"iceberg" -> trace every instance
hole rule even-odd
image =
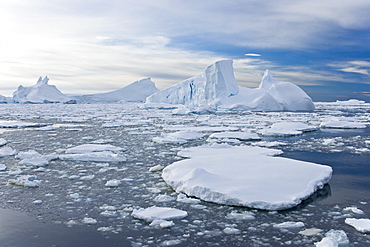
[[[166,183],[178,192],[207,201],[221,204],[246,207],[267,210],[282,210],[295,207],[329,182],[332,174],[332,167],[280,157],[272,157],[281,154],[280,150],[246,146],[232,146],[225,144],[219,145],[207,145],[185,149],[179,152],[178,156],[191,158],[175,162],[163,169],[162,176]]]
[[[134,82],[127,86],[117,90],[110,92],[105,93],[91,94],[79,96],[72,97],[78,102],[83,103],[92,103],[101,102],[105,103],[124,102],[144,102],[147,97],[160,90],[156,88],[156,87],[153,81],[149,78],[145,78]]]
[[[203,73],[180,82],[166,89],[157,92],[147,97],[146,104],[149,108],[156,104],[164,104],[183,105],[193,110],[201,111],[204,109],[237,110],[268,111],[311,111],[315,109],[312,99],[299,87],[293,83],[277,81],[267,69],[258,88],[249,88],[238,86],[234,77],[233,64],[233,60],[221,60],[207,67]]]
[[[49,80],[47,76],[43,79],[44,78],[40,77],[37,82],[35,86],[25,87],[21,85],[18,88],[13,94],[13,101],[17,103],[71,103],[71,99],[65,95],[54,85],[49,85],[48,82]]]

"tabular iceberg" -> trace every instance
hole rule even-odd
[[[177,104],[181,104],[191,108],[204,108],[236,110],[273,111],[310,111],[315,109],[312,99],[299,87],[292,83],[277,81],[267,69],[258,88],[246,88],[237,85],[233,71],[232,60],[221,60],[207,67],[203,73],[178,83],[168,88],[153,94],[145,100],[148,105],[155,103]]]
[[[117,90],[111,92],[76,96],[72,97],[78,102],[87,103],[95,103],[97,102],[110,103],[122,101],[125,102],[144,102],[147,97],[158,91],[159,91],[156,87],[153,81],[149,78],[145,78],[134,82],[127,86]]]
[[[35,86],[25,87],[21,85],[18,88],[13,94],[13,98],[14,102],[19,103],[50,103],[65,102],[69,102],[70,98],[65,95],[54,85],[49,85],[48,82],[49,81],[48,76],[44,78],[40,77],[37,82]]]
[[[279,157],[270,157],[280,154],[281,150],[244,146],[231,146],[223,144],[223,145],[204,146],[189,148],[179,152],[179,156],[191,158],[176,162],[163,169],[162,176],[166,183],[179,192],[208,201],[220,204],[239,206],[268,210],[282,210],[294,207],[310,196],[318,189],[323,187],[330,180],[332,173],[332,167]]]

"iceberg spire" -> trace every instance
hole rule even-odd
[[[264,75],[259,86],[260,89],[263,89],[268,90],[271,86],[277,82],[275,78],[273,77],[271,72],[267,69],[266,70],[264,73]]]

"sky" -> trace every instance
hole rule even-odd
[[[314,101],[329,101],[355,99],[370,101],[370,0],[295,0],[232,0],[185,0],[136,0],[34,0],[30,1],[16,0],[0,0],[0,94],[10,97],[19,85],[28,86],[34,85],[40,76],[48,76],[49,84],[56,85],[64,94],[82,94],[106,92],[118,89],[140,79],[150,77],[159,89],[166,88],[188,78],[202,73],[207,66],[219,60],[231,58],[234,62],[234,71],[237,82],[240,86],[257,87],[265,70],[269,69],[277,80],[295,83],[307,92]]]

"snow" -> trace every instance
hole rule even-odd
[[[37,81],[36,85],[28,87],[23,87],[21,84],[18,88],[13,94],[13,98],[14,102],[19,103],[53,103],[60,102],[62,103],[70,101],[70,98],[65,95],[59,91],[55,85],[49,85],[48,83],[49,79],[45,76],[44,80],[41,76]]]
[[[144,102],[147,97],[158,91],[154,83],[150,78],[146,78],[134,82],[129,85],[117,90],[111,92],[76,96],[72,97],[79,103],[88,103],[101,102],[105,103],[120,102]]]
[[[273,225],[274,228],[284,229],[293,228],[300,228],[305,226],[306,225],[302,222],[295,222],[287,221],[289,222],[285,222]]]
[[[370,219],[366,219],[364,218],[360,219],[350,218],[346,218],[345,221],[345,223],[352,226],[358,231],[362,233],[370,233]]]
[[[84,144],[70,148],[68,148],[65,152],[65,153],[70,154],[81,154],[95,152],[109,151],[116,152],[121,151],[125,151],[125,149],[108,144]]]
[[[325,237],[319,242],[315,243],[315,246],[318,247],[338,247],[338,244],[336,240],[330,237]]]
[[[259,87],[254,89],[241,87],[237,85],[233,71],[232,60],[221,60],[207,67],[203,73],[180,82],[168,88],[155,93],[146,99],[147,107],[154,107],[154,104],[180,104],[185,106],[190,109],[187,111],[183,108],[176,113],[184,114],[191,111],[199,112],[217,109],[226,110],[242,110],[265,111],[311,111],[315,109],[312,99],[299,87],[289,82],[282,82],[275,80],[270,72],[266,70]]]
[[[347,129],[359,129],[366,128],[366,124],[360,122],[352,119],[353,120],[349,120],[349,121],[342,117],[343,118],[333,118],[327,121],[323,121],[320,125],[321,128],[328,128]]]
[[[304,133],[304,132],[308,132],[317,130],[317,127],[313,126],[311,126],[302,122],[278,122],[280,123],[275,123],[270,126],[269,128],[261,130],[258,133],[262,134],[261,135],[269,137],[274,136],[291,136],[300,135]]]
[[[132,216],[136,218],[145,220],[147,221],[162,220],[181,219],[187,217],[188,215],[186,211],[180,210],[175,208],[163,207],[151,206],[153,207],[146,208],[142,208],[133,210],[132,215]]]
[[[204,134],[189,130],[188,131],[184,130],[186,131],[181,131],[170,133],[166,133],[159,137],[155,137],[151,140],[153,140],[153,142],[162,143],[172,143],[176,144],[185,143],[191,140],[203,138]]]
[[[242,141],[261,140],[261,136],[260,138],[256,133],[244,132],[236,131],[238,132],[226,132],[214,133],[209,136],[209,139],[236,139]]]
[[[215,203],[269,210],[281,210],[290,208],[299,204],[330,180],[332,172],[332,167],[284,158],[267,156],[279,154],[279,150],[244,146],[235,147],[223,145],[216,145],[191,148],[182,151],[177,155],[191,158],[176,162],[166,167],[163,171],[162,176],[166,183],[179,192]]]

